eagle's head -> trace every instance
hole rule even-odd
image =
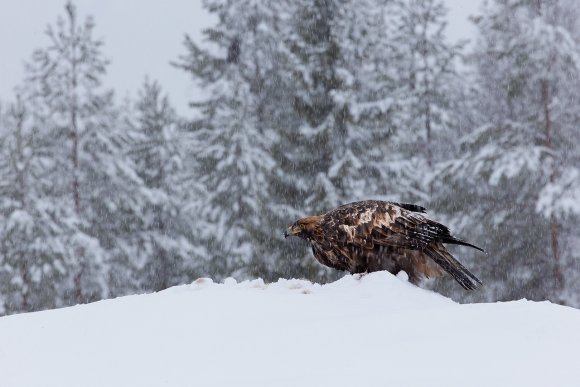
[[[292,236],[297,236],[309,240],[313,238],[317,231],[320,227],[321,216],[307,216],[309,217],[302,218],[296,221],[295,223],[288,227],[284,234],[285,237]]]

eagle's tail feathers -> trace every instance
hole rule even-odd
[[[447,252],[437,247],[431,246],[425,249],[425,253],[443,269],[449,274],[466,290],[474,290],[481,286],[482,282],[458,261]]]
[[[452,236],[448,236],[450,237],[446,237],[440,242],[446,243],[471,247],[485,253],[485,250],[477,246],[457,238]]]

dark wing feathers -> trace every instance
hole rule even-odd
[[[364,248],[371,248],[375,244],[420,249],[432,242],[438,240],[442,237],[451,237],[448,229],[444,226],[430,220],[418,213],[407,211],[397,203],[374,201],[365,201],[344,205],[324,215],[324,233],[337,241],[352,243]]]
[[[449,229],[445,226],[439,223],[426,218],[421,215],[410,213],[412,214],[403,215],[397,218],[395,222],[398,231],[414,239],[424,246],[433,242],[437,242],[453,244],[466,246],[474,248],[480,251],[485,252],[482,248],[452,236]]]
[[[441,240],[442,243],[446,243],[460,245],[471,247],[485,253],[485,250],[477,246],[457,238],[452,236],[448,236],[450,237],[446,237]]]
[[[410,204],[375,201],[364,201],[343,205],[324,215],[322,224],[325,242],[317,247],[315,254],[320,261],[332,261],[328,266],[356,272],[368,270],[370,259],[395,259],[393,251],[399,251],[397,260],[414,252],[419,252],[430,258],[444,270],[451,275],[466,289],[475,289],[482,283],[448,252],[442,243],[448,243],[468,246],[483,251],[481,248],[453,237],[447,227],[421,215],[426,211],[423,207]],[[390,251],[391,257],[382,253]]]
[[[400,207],[406,210],[414,212],[425,213],[427,212],[425,208],[421,206],[413,204],[403,203],[392,202],[392,204]]]

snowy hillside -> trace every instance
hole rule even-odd
[[[109,386],[387,386],[580,386],[580,310],[550,304],[524,301],[491,304],[459,305],[437,294],[419,289],[403,280],[385,273],[374,273],[359,279],[348,276],[334,283],[322,286],[299,280],[283,280],[267,285],[260,281],[218,284],[202,279],[190,285],[177,287],[156,294],[127,297],[58,310],[0,318],[0,385],[5,386]]]

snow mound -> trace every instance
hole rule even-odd
[[[283,280],[270,284],[257,280],[238,283],[231,278],[219,285],[206,278],[155,294],[132,296],[63,309],[0,318],[0,363],[2,386],[21,386],[252,386],[516,386],[577,385],[580,375],[578,356],[580,349],[580,311],[544,302],[521,301],[505,303],[460,305],[436,293],[423,290],[385,272],[346,277],[327,285],[319,285],[301,280]]]

